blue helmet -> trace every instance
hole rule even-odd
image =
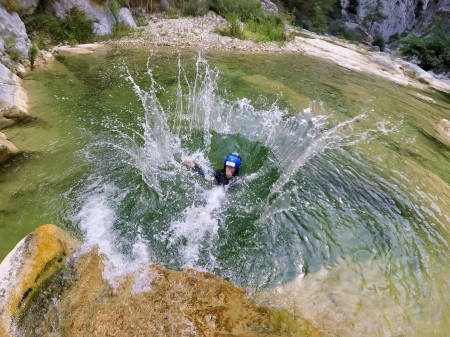
[[[241,162],[241,160],[238,154],[236,153],[232,153],[225,158],[224,162],[224,166],[227,166],[232,167],[236,169],[239,169]]]

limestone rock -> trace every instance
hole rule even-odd
[[[113,15],[108,7],[98,5],[88,0],[58,0],[50,3],[51,9],[57,17],[64,18],[71,8],[75,7],[85,12],[87,17],[93,21],[94,34],[98,36],[104,36],[110,34],[116,22]]]
[[[442,119],[437,125],[437,131],[444,137],[450,142],[450,121],[446,119]]]
[[[21,79],[2,64],[0,64],[0,129],[11,126],[17,121],[30,117],[28,113],[28,95],[21,85]]]
[[[268,0],[262,0],[261,3],[262,8],[268,12],[273,13],[278,13],[278,8],[272,1]]]
[[[348,21],[366,26],[368,33],[374,35],[379,34],[387,41],[393,34],[400,34],[411,29],[420,22],[430,22],[437,15],[447,18],[450,11],[450,0],[433,1],[425,0],[400,0],[396,1],[386,0],[358,0],[356,6],[351,4],[351,0],[341,0],[341,4],[344,16]]]
[[[122,8],[119,10],[118,17],[118,21],[128,26],[135,29],[137,26],[133,17],[129,9],[127,8]]]
[[[0,6],[0,40],[3,47],[4,52],[17,52],[22,59],[28,59],[28,53],[31,46],[31,42],[28,37],[25,26],[17,13],[10,13],[2,6]]]
[[[194,270],[174,271],[155,265],[146,266],[136,275],[128,276],[117,289],[112,289],[109,284],[102,279],[103,262],[95,250],[77,261],[74,267],[75,283],[59,297],[57,312],[58,320],[48,326],[69,336],[180,336],[184,335],[205,336],[322,336],[317,330],[305,321],[258,306],[246,298],[244,292],[214,275]],[[145,283],[148,287],[136,291],[136,285]],[[292,334],[290,330],[294,325],[297,334]],[[36,317],[28,321],[38,321]],[[47,331],[40,329],[41,333]]]
[[[90,54],[94,52],[94,51],[105,47],[105,45],[92,43],[93,44],[80,44],[73,47],[69,46],[61,46],[53,48],[52,52],[53,54],[62,55],[75,55]]]
[[[0,132],[0,163],[1,163],[7,160],[18,153],[19,152],[16,146],[10,142],[4,134]]]
[[[61,267],[64,266],[67,256],[73,252],[78,243],[77,240],[61,229],[53,225],[43,225],[21,240],[3,261],[0,265],[0,336],[13,336],[16,329],[16,323],[21,317],[33,299],[42,289],[42,288]]]
[[[283,311],[273,310],[255,305],[240,289],[214,275],[194,270],[174,271],[155,265],[142,266],[136,273],[122,277],[114,289],[103,277],[105,256],[100,256],[95,248],[81,256],[68,257],[77,245],[77,241],[56,226],[46,225],[39,228],[22,240],[0,265],[0,336],[138,336],[249,336],[253,337],[284,336],[303,336],[318,337],[323,335],[308,322]],[[77,254],[85,252],[82,248]]]
[[[53,63],[54,63],[55,59],[55,58],[52,53],[49,52],[44,50],[40,50],[37,58],[34,65],[36,67],[44,67]]]

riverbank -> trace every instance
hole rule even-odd
[[[342,67],[354,71],[380,77],[401,85],[422,89],[431,88],[450,93],[450,79],[440,79],[425,71],[413,63],[407,62],[391,54],[387,53],[372,51],[366,46],[352,44],[338,38],[319,35],[303,30],[299,31],[291,27],[287,27],[287,33],[290,37],[287,42],[283,44],[271,42],[265,43],[258,43],[248,40],[242,40],[221,35],[216,33],[229,25],[226,20],[212,12],[202,17],[171,19],[153,17],[147,26],[139,28],[135,33],[123,38],[104,42],[109,45],[160,47],[166,46],[183,49],[188,48],[203,51],[218,51],[260,53],[283,53],[300,54],[323,59],[337,64]]]
[[[181,49],[194,49],[200,51],[240,52],[249,53],[282,53],[296,55],[304,55],[329,61],[349,70],[379,77],[398,84],[424,90],[430,88],[445,92],[450,93],[450,79],[439,78],[423,70],[415,64],[405,61],[392,54],[372,51],[366,46],[352,44],[334,37],[322,36],[303,30],[299,31],[291,27],[287,27],[288,41],[282,44],[273,42],[260,43],[223,36],[218,33],[229,25],[227,20],[210,11],[207,15],[200,17],[187,17],[172,19],[153,17],[147,25],[122,38],[86,45],[56,47],[51,51],[54,55],[66,53],[90,53],[103,46],[108,45],[155,47],[169,47]],[[24,108],[23,99],[16,104],[13,99],[4,99],[0,95],[0,118],[8,117],[8,125],[0,126],[1,130],[21,120],[23,116],[28,117],[28,110]],[[10,78],[15,77],[5,68],[4,80],[0,79],[1,92],[7,92],[11,85]],[[48,63],[48,53],[42,52],[36,63],[37,67]],[[17,87],[21,79],[17,78],[14,84],[16,92],[25,92],[21,86]],[[9,159],[14,153],[2,156],[3,161]],[[17,112],[23,112],[20,116]]]

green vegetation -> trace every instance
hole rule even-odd
[[[385,41],[383,37],[379,34],[377,34],[376,36],[375,34],[374,40],[372,44],[379,47],[381,51],[384,51],[385,47]]]
[[[319,0],[315,1],[309,0],[283,0],[281,1],[288,11],[292,11],[295,18],[295,23],[303,28],[320,33],[330,32],[331,29],[335,30],[337,28],[342,26],[341,19],[341,6],[339,0]]]
[[[29,60],[31,65],[31,69],[35,68],[34,67],[34,64],[39,52],[39,50],[37,46],[36,47],[36,43],[32,43],[32,45],[29,51]]]
[[[211,10],[224,17],[231,23],[229,28],[218,31],[222,35],[230,36],[242,39],[250,39],[258,42],[273,41],[282,41],[286,40],[285,31],[283,21],[278,14],[269,13],[262,9],[261,4],[259,0],[248,0],[244,1],[238,0],[185,0],[183,1],[176,1],[175,4],[180,11],[182,15],[187,15],[196,16],[205,14]]]
[[[402,45],[400,49],[403,55],[411,58],[415,58],[419,61],[419,65],[425,70],[431,70],[450,71],[450,24],[446,23],[439,19],[435,19],[432,26],[426,33],[428,34],[425,37],[411,36],[405,38],[401,40]]]
[[[13,12],[17,12],[19,9],[20,8],[17,0],[5,0],[5,1],[1,3],[3,4],[5,9],[9,12],[11,13]]]
[[[56,45],[60,43],[70,43],[68,44],[84,43],[92,41],[94,37],[93,30],[93,22],[87,18],[85,13],[81,10],[75,7],[73,7],[67,14],[66,18],[61,19],[44,11],[41,11],[32,15],[24,16],[22,17],[28,32],[31,32],[30,37],[35,43],[39,49],[47,49],[52,45]]]
[[[184,15],[202,15],[211,10],[224,17],[230,22],[230,27],[219,31],[220,34],[241,39],[250,39],[258,42],[271,41],[284,41],[286,37],[283,23],[279,15],[266,12],[261,7],[260,1],[256,0],[238,1],[240,0],[189,0],[182,3],[182,11]]]
[[[6,38],[4,42],[5,52],[13,62],[19,62],[21,58],[21,54],[20,53],[17,49],[16,46],[16,42],[14,38]]]

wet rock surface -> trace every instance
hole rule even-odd
[[[70,257],[78,242],[64,231],[53,225],[46,225],[39,228],[22,240],[0,265],[0,318],[0,336],[255,336],[324,336],[307,321],[283,311],[278,311],[255,305],[240,289],[214,275],[194,270],[174,271],[155,265],[142,266],[138,272],[120,277],[113,288],[103,277],[104,259],[94,247],[87,254],[76,253]]]
[[[53,225],[43,225],[28,235],[16,245],[13,251],[4,259],[0,265],[0,336],[14,336],[16,331],[20,328],[17,324],[23,315],[28,312],[29,307],[34,300],[43,290],[52,278],[65,264],[67,258],[74,250],[78,243],[76,239],[61,229]]]
[[[0,132],[0,163],[7,161],[7,160],[16,155],[19,151],[15,145],[10,142],[4,134]]]

